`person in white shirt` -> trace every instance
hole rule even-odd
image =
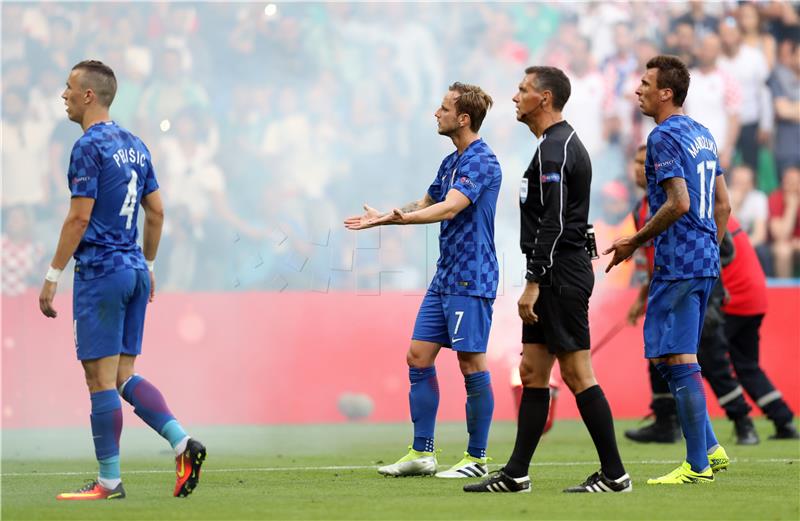
[[[767,142],[773,127],[773,116],[771,94],[766,85],[769,74],[769,67],[766,58],[761,50],[743,44],[742,34],[734,18],[728,17],[719,26],[723,53],[718,62],[718,67],[739,82],[742,102],[739,116],[740,130],[736,148],[741,154],[743,163],[753,169],[757,169],[758,147]]]
[[[730,167],[739,132],[739,116],[741,108],[741,92],[738,82],[718,66],[717,62],[721,49],[720,38],[714,34],[706,34],[697,49],[697,67],[691,69],[691,83],[684,106],[687,115],[708,128],[716,143],[721,167],[726,170]]]
[[[772,267],[770,249],[767,243],[768,235],[768,222],[769,212],[767,195],[755,187],[755,177],[753,169],[746,165],[739,165],[730,170],[729,177],[729,191],[732,209],[732,214],[736,216],[742,229],[747,235],[758,256],[759,260],[767,275],[771,277]]]

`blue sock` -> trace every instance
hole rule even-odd
[[[485,457],[494,406],[494,401],[489,371],[481,371],[464,376],[467,396],[466,407],[467,428],[469,436],[467,453],[472,457],[481,458]]]
[[[119,443],[122,426],[122,415],[121,402],[116,391],[112,389],[93,393],[90,394],[91,404],[91,414],[90,418],[96,457],[99,463],[99,477],[106,479],[119,479],[121,475],[119,459]]]
[[[409,398],[411,417],[414,427],[414,440],[412,448],[417,451],[430,452],[434,451],[434,437],[435,423],[439,402],[439,389],[435,366],[424,368],[409,368],[410,391]]]
[[[706,411],[705,426],[705,439],[707,452],[714,448],[719,444],[714,432],[710,419]]]
[[[705,396],[699,364],[694,363],[669,366],[671,377],[669,381],[670,388],[675,398],[678,416],[686,442],[687,454],[686,460],[695,472],[700,472],[708,468],[708,462],[706,434],[708,419]]]
[[[148,381],[138,375],[133,375],[120,387],[120,393],[127,402],[134,406],[134,412],[147,424],[167,440],[174,449],[187,435],[184,430],[171,413],[160,391]]]

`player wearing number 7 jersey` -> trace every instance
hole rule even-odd
[[[116,91],[116,79],[110,67],[98,61],[83,61],[73,67],[62,95],[69,119],[81,125],[85,133],[73,146],[67,178],[72,202],[39,298],[40,309],[46,317],[55,318],[57,314],[53,304],[58,278],[72,256],[76,258],[73,299],[73,326],[77,357],[83,366],[91,400],[91,427],[99,471],[99,477],[76,491],[57,495],[60,500],[120,499],[126,497],[120,476],[119,448],[122,420],[120,395],[134,407],[134,412],[169,442],[175,451],[177,481],[172,495],[185,497],[196,487],[206,450],[201,443],[189,437],[170,411],[158,389],[133,371],[136,358],[141,352],[145,310],[155,293],[154,264],[163,225],[163,209],[149,151],[140,139],[110,120],[109,109]],[[145,209],[143,251],[137,243],[137,217],[140,204]]]
[[[383,214],[365,205],[366,214],[348,217],[344,223],[348,229],[359,230],[381,225],[422,224],[441,222],[439,239],[440,253],[436,272],[418,313],[407,355],[410,386],[409,399],[411,418],[414,425],[414,441],[407,454],[394,464],[379,467],[378,473],[388,476],[435,475],[441,478],[473,478],[487,474],[486,450],[494,403],[486,357],[486,352],[499,276],[494,241],[494,218],[501,180],[501,169],[494,154],[477,133],[493,99],[479,87],[455,82],[450,87],[435,115],[438,122],[438,133],[451,139],[457,150],[444,158],[433,181],[424,197],[403,207]],[[434,430],[439,401],[439,387],[434,363],[442,347],[448,347],[455,351],[465,381],[468,446],[463,458],[448,470],[437,473],[437,462],[434,450]]]
[[[684,63],[672,56],[657,56],[649,61],[637,93],[642,113],[653,118],[658,125],[648,137],[645,167],[649,205],[653,216],[634,236],[618,239],[604,254],[615,252],[606,271],[631,256],[634,250],[655,237],[655,267],[649,290],[644,327],[645,356],[653,363],[668,383],[675,400],[687,449],[686,460],[675,470],[661,477],[649,480],[647,484],[674,484],[712,482],[716,461],[728,458],[724,450],[718,443],[708,418],[697,352],[708,298],[720,271],[718,244],[724,235],[730,210],[729,198],[718,157],[716,143],[707,128],[683,114],[681,108],[689,87],[689,73]]]

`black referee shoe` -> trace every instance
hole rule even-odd
[[[528,475],[520,478],[514,478],[509,476],[501,469],[491,473],[487,479],[478,483],[466,485],[462,488],[466,492],[486,492],[509,493],[531,493],[531,481]]]
[[[583,483],[578,485],[564,489],[563,492],[568,493],[624,492],[632,492],[632,481],[627,473],[615,480],[610,479],[604,476],[601,470],[589,476]]]

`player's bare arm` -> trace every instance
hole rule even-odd
[[[164,217],[164,210],[162,201],[158,190],[150,193],[142,198],[141,204],[145,212],[145,216],[143,232],[143,253],[150,269],[155,260],[162,232]],[[154,272],[151,268],[150,273],[151,290],[150,288],[150,302],[154,301],[155,287],[155,283]]]
[[[78,246],[88,226],[94,205],[95,199],[84,197],[73,197],[70,204],[70,208],[63,224],[55,254],[49,266],[59,274],[65,268]],[[51,277],[48,271],[48,276],[43,285],[39,299],[40,310],[46,317],[54,318],[58,315],[52,304],[57,288],[57,276]]]
[[[404,213],[408,213],[423,209],[431,206],[435,204],[435,201],[426,193],[424,197],[420,200],[411,202],[407,204],[400,209]]]
[[[727,229],[727,224],[731,211],[730,199],[726,184],[724,177],[720,175],[716,177],[715,182],[714,218],[717,228],[717,244],[721,243]]]
[[[690,199],[685,180],[679,177],[674,177],[665,180],[660,184],[667,196],[667,200],[656,213],[639,232],[632,236],[624,237],[617,240],[608,249],[603,252],[604,255],[615,252],[605,271],[609,272],[612,267],[631,257],[635,250],[649,240],[661,233],[668,228],[690,210]]]
[[[359,230],[371,228],[386,223],[385,221],[378,222],[380,219],[384,219],[392,215],[394,212],[381,212],[364,203],[363,207],[366,213],[356,216],[351,216],[345,219],[344,223],[346,228],[352,230]],[[426,193],[424,197],[418,200],[408,203],[399,210],[404,213],[411,212],[426,208],[434,204],[436,202]]]
[[[452,189],[448,192],[444,201],[411,211],[405,211],[405,207],[402,209],[394,209],[392,213],[378,219],[377,224],[395,224],[399,225],[418,224],[427,224],[450,220],[456,217],[460,212],[471,204],[470,199],[458,190]]]

